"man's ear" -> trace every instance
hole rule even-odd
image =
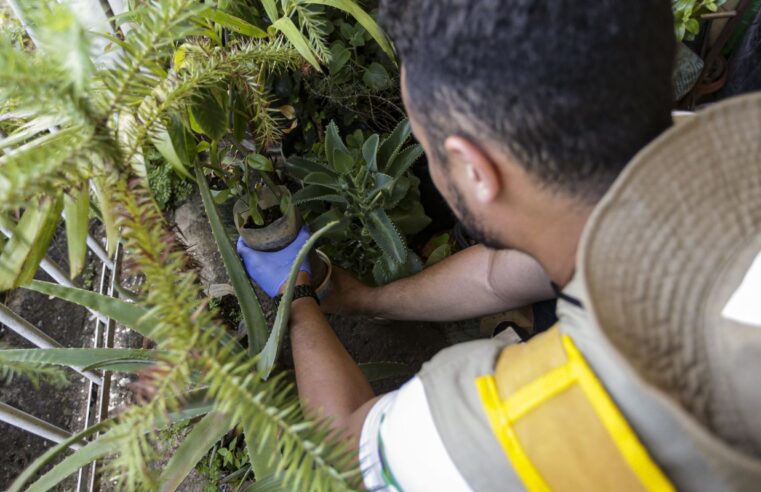
[[[499,196],[502,186],[501,173],[495,162],[477,146],[469,140],[459,136],[450,136],[445,141],[444,146],[449,158],[451,165],[461,166],[460,176],[464,176],[464,187],[471,191],[475,200],[482,203],[491,203]]]

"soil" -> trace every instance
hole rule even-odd
[[[275,206],[262,210],[263,225],[257,225],[249,215],[243,227],[247,229],[257,229],[264,228],[271,224],[283,216],[279,206]]]
[[[75,371],[65,369],[71,383],[65,388],[59,389],[44,383],[37,389],[25,378],[16,378],[9,383],[0,381],[0,401],[47,421],[69,432],[80,432],[83,428],[87,381]],[[50,299],[44,295],[23,289],[17,289],[6,294],[5,305],[63,345],[73,347],[89,345],[93,336],[94,324],[88,312],[84,309],[58,299]],[[0,431],[3,445],[0,451],[0,490],[5,490],[26,467],[55,444],[5,423],[0,422]],[[33,348],[33,345],[4,326],[0,324],[0,344],[15,348]],[[60,230],[48,255],[67,271],[65,237]],[[76,486],[76,474],[62,483],[58,490],[73,490]],[[94,262],[88,261],[83,277],[93,274]],[[41,271],[36,277],[41,280],[53,281]],[[43,470],[51,469],[52,464]]]

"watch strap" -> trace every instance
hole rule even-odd
[[[306,297],[310,297],[314,298],[318,305],[321,303],[314,289],[311,285],[306,284],[302,284],[295,287],[293,297],[291,302],[297,299]],[[272,299],[276,307],[279,307],[281,300],[282,302],[283,294],[279,294]]]

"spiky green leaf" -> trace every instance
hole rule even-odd
[[[396,262],[402,264],[407,260],[407,249],[403,238],[393,223],[384,210],[380,208],[376,208],[367,215],[367,219],[365,223],[374,241],[387,256]]]
[[[288,324],[290,309],[290,305],[293,295],[297,276],[301,265],[318,240],[332,228],[338,224],[338,222],[331,222],[313,234],[300,250],[291,268],[288,279],[286,282],[283,296],[278,308],[272,331],[266,345],[261,353],[257,364],[259,369],[265,378],[269,376],[280,353],[282,343],[283,335]]]
[[[378,166],[380,170],[388,173],[388,169],[394,158],[402,146],[407,140],[411,132],[409,122],[406,118],[400,122],[389,136],[382,141],[378,153]]]
[[[372,171],[378,171],[377,158],[377,154],[380,140],[378,134],[373,134],[366,140],[362,147],[362,154],[366,164],[367,168]]]
[[[201,166],[196,164],[196,177],[204,206],[209,219],[213,235],[218,246],[227,272],[233,286],[241,308],[241,313],[247,328],[248,336],[249,353],[254,354],[262,350],[267,339],[267,324],[257,297],[246,272],[237,254],[226,233],[216,208]]]

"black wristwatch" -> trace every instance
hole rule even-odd
[[[297,299],[306,297],[310,297],[314,298],[318,305],[321,303],[314,289],[311,285],[306,284],[302,284],[295,287],[293,297],[291,303]],[[274,303],[276,308],[279,307],[281,301],[283,296],[282,294],[279,294],[272,299]]]

